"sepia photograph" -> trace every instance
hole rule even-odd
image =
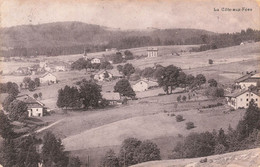
[[[260,0],[36,0],[0,0],[0,167],[177,167],[260,167]]]

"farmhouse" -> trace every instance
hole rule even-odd
[[[30,75],[31,73],[31,72],[28,67],[19,67],[15,72],[16,74],[21,75]]]
[[[259,104],[260,96],[259,91],[241,90],[243,91],[241,91],[226,95],[226,99],[229,105],[235,109],[242,108],[247,108],[249,106],[249,102],[252,100],[254,100],[256,104],[260,107],[260,102]]]
[[[148,47],[147,52],[148,57],[157,57],[158,55],[158,49],[156,48],[149,48]]]
[[[104,71],[101,71],[94,75],[94,79],[98,81],[102,81],[107,80],[108,81],[113,78],[113,74],[107,71],[103,70]]]
[[[100,64],[101,62],[101,60],[97,58],[93,58],[92,60],[91,58],[91,64],[95,64],[93,63]]]
[[[120,94],[115,92],[104,92],[103,94],[102,92],[102,97],[109,101],[110,106],[111,105],[122,104],[122,102]]]
[[[260,86],[260,75],[259,73],[257,74],[250,73],[250,74],[245,75],[239,78],[235,81],[236,85],[238,85],[242,88],[240,89],[248,89],[251,85],[256,86]]]
[[[40,83],[57,83],[57,79],[56,76],[49,72],[46,73],[42,76],[40,78]]]
[[[46,107],[45,109],[44,104],[31,97],[28,95],[21,95],[23,96],[18,96],[17,99],[18,100],[22,101],[27,105],[28,117],[42,117],[44,114]]]
[[[133,90],[136,92],[140,92],[145,91],[153,87],[157,87],[158,85],[159,84],[155,81],[143,79],[142,79],[138,81],[132,85]]]

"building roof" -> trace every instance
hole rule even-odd
[[[120,94],[115,92],[103,92],[102,95],[102,97],[108,100],[115,101],[117,101],[121,99],[120,96]]]
[[[37,107],[35,106],[40,107],[44,107],[44,104],[38,101],[30,96],[26,94],[24,95],[17,96],[17,98],[15,99],[22,101],[28,105],[28,107]]]
[[[256,91],[252,91],[252,92],[248,90],[241,90],[243,91],[234,92],[224,96],[229,97],[237,97],[247,92],[249,92],[253,93],[258,96],[260,96],[260,93]]]
[[[57,77],[55,75],[49,72],[48,72],[44,74],[39,78],[43,78],[49,74],[54,75],[52,76]]]
[[[141,79],[132,84],[134,85],[142,81],[148,84],[148,87],[158,86],[158,82],[156,81],[155,81],[148,79]]]
[[[242,82],[248,79],[249,78],[259,79],[258,78],[260,79],[260,73],[250,72],[250,73],[243,76],[235,80],[236,83]]]
[[[260,73],[257,73],[253,75],[250,77],[253,78],[260,79]]]
[[[158,51],[158,48],[154,48],[150,47],[152,48],[147,48],[147,51]]]
[[[253,75],[251,74],[247,74],[235,80],[236,84],[237,83],[241,82],[251,77]]]

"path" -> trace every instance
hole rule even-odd
[[[65,118],[62,119],[57,121],[49,125],[39,129],[34,132],[35,133],[39,133],[47,129],[48,129],[57,124],[64,120]],[[21,137],[25,137],[31,134],[29,133],[24,135]]]

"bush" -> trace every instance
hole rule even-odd
[[[176,115],[174,114],[173,112],[171,115],[172,117]]]
[[[187,130],[194,128],[195,128],[194,123],[192,122],[187,122],[186,125],[186,129],[189,129]]]
[[[183,96],[182,99],[182,101],[186,101],[187,97],[186,99],[186,96]]]
[[[208,60],[209,64],[213,64],[213,60],[211,59]]]
[[[184,121],[183,116],[181,115],[177,115],[176,117],[176,121],[179,122]]]
[[[181,100],[181,96],[180,94],[177,98],[177,101],[180,102]]]

